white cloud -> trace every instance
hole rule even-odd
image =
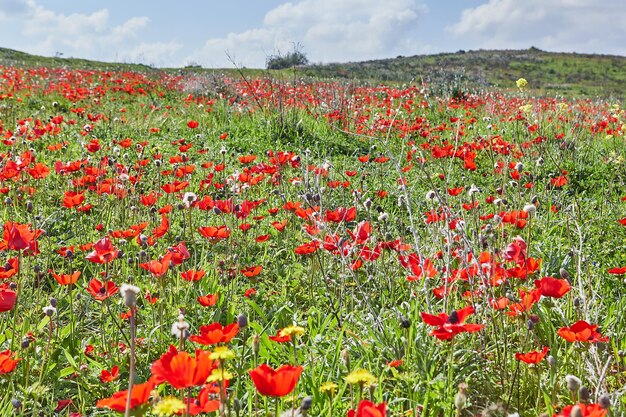
[[[9,17],[21,14],[27,11],[29,7],[27,0],[0,0],[0,18],[5,19]]]
[[[149,43],[141,42],[139,45],[123,53],[119,56],[120,60],[124,62],[143,63],[160,67],[165,66],[170,66],[176,54],[182,49],[183,45],[176,42],[157,42]]]
[[[287,52],[292,49],[292,43],[301,43],[309,59],[315,62],[330,62],[378,58],[394,56],[400,54],[415,54],[422,45],[414,37],[419,18],[426,12],[426,8],[415,0],[395,0],[391,1],[367,0],[301,0],[285,3],[269,11],[265,16],[261,27],[237,33],[231,33],[222,38],[209,39],[202,48],[190,56],[188,60],[211,66],[232,66],[224,51],[234,55],[236,64],[253,67],[263,67],[267,56],[278,51]]]
[[[626,18],[626,3],[621,1],[607,0],[491,0],[474,8],[465,9],[462,13],[459,21],[447,28],[448,32],[467,42],[471,42],[475,47],[488,49],[497,48],[527,48],[532,46],[553,51],[564,51],[609,53],[626,55],[626,27],[623,23]]]
[[[18,28],[21,32],[20,43],[27,46],[26,50],[31,53],[43,55],[52,55],[60,53],[67,57],[76,57],[108,61],[138,62],[157,65],[171,65],[174,55],[182,49],[182,45],[175,42],[156,42],[148,43],[141,40],[142,31],[149,25],[150,19],[145,16],[130,17],[119,23],[113,23],[109,11],[105,8],[89,13],[73,13],[69,14],[59,13],[37,4],[35,0],[0,0],[0,26],[4,22],[14,24],[19,16],[22,22]]]

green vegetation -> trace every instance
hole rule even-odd
[[[488,88],[499,88],[510,89],[517,78],[524,77],[532,83],[534,94],[549,96],[563,95],[568,97],[581,96],[593,98],[601,97],[623,99],[626,95],[626,57],[605,55],[548,52],[533,48],[526,50],[484,50],[393,58],[360,62],[302,65],[307,63],[306,56],[299,50],[283,55],[278,54],[268,59],[269,74],[276,77],[292,77],[295,71],[298,77],[309,77],[315,79],[343,79],[355,82],[390,83],[424,82],[431,85],[431,91],[442,93],[466,90],[471,91]],[[0,64],[33,67],[41,66],[120,71],[146,71],[191,72],[201,74],[214,73],[233,76],[239,72],[235,69],[203,69],[196,66],[180,69],[159,69],[138,64],[115,64],[71,58],[47,57],[36,56],[0,47]],[[242,69],[243,74],[252,77],[267,75],[265,71],[258,69]],[[292,70],[283,70],[295,66],[299,66]]]

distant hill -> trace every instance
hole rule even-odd
[[[390,83],[427,82],[436,93],[451,94],[488,88],[514,89],[516,79],[527,78],[531,94],[553,96],[557,95],[618,98],[623,100],[626,96],[626,57],[606,55],[546,52],[535,48],[524,50],[492,50],[462,51],[432,55],[400,56],[395,58],[355,62],[310,65],[294,68],[297,75],[316,78]],[[0,65],[63,67],[86,69],[124,71],[168,71],[218,72],[237,76],[235,69],[204,69],[196,67],[173,69],[159,69],[141,64],[111,63],[72,58],[38,56],[0,47]],[[243,69],[245,75],[258,76],[267,73],[282,77],[293,76],[293,70],[264,71],[257,69]]]
[[[408,82],[414,80],[424,80],[439,88],[460,88],[471,89],[483,87],[515,88],[515,81],[520,78],[527,79],[532,92],[553,96],[558,94],[612,97],[624,99],[626,95],[626,57],[606,55],[545,52],[534,47],[527,50],[492,50],[462,51],[432,55],[400,56],[396,58],[366,61],[362,62],[315,65],[308,66],[302,71],[309,75],[321,77],[379,80],[386,82],[395,81]]]

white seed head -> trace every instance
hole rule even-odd
[[[123,284],[120,288],[120,294],[122,297],[126,306],[132,309],[132,308],[136,307],[137,303],[137,296],[140,291],[139,287],[129,284]]]

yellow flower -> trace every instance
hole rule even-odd
[[[521,78],[516,81],[516,83],[517,87],[521,90],[523,90],[527,87],[528,83],[526,79],[522,78]]]
[[[319,388],[321,393],[327,394],[332,396],[336,391],[338,387],[338,385],[334,383],[329,381],[322,384]]]
[[[286,327],[279,331],[279,336],[290,336],[290,337],[303,335],[305,333],[305,329],[302,327],[294,325]]]
[[[185,405],[180,399],[173,397],[164,397],[154,406],[153,411],[155,415],[163,417],[175,415],[176,413],[180,412],[185,409]]]
[[[232,359],[236,357],[233,351],[228,348],[229,347],[223,346],[219,346],[214,348],[213,352],[209,355],[209,359],[214,360],[223,360]]]
[[[207,382],[218,382],[224,380],[230,380],[234,377],[232,373],[222,368],[215,368],[211,373],[207,379]]]
[[[353,371],[345,377],[346,383],[351,384],[356,384],[370,386],[378,380],[370,372],[364,369],[360,368]]]
[[[533,107],[533,105],[531,104],[527,104],[519,107],[519,110],[524,113],[529,113],[532,111]]]

